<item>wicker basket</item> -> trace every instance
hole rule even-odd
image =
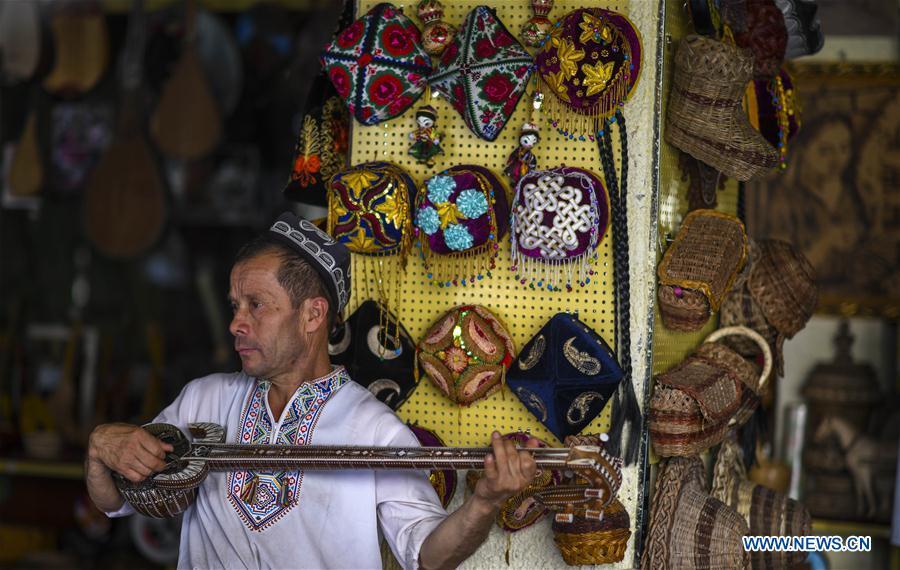
[[[750,534],[761,536],[805,536],[811,533],[811,518],[808,510],[801,504],[783,494],[748,481],[741,450],[735,440],[729,438],[724,441],[719,451],[715,465],[711,495],[735,509],[749,525]],[[769,552],[757,551],[751,553],[753,568],[787,568],[804,561],[806,552]]]
[[[553,522],[554,540],[565,562],[570,565],[594,565],[614,563],[623,560],[631,533],[628,513],[616,498],[603,512],[603,519],[596,521],[578,517],[571,523]]]
[[[753,61],[749,54],[733,46],[709,38],[693,35],[680,41],[675,58],[675,71],[667,108],[665,138],[669,143],[729,176],[741,181],[746,181],[762,176],[779,164],[779,154],[750,123],[741,106],[744,89],[753,75]]]
[[[659,286],[658,293],[659,310],[664,326],[669,329],[682,332],[692,332],[700,329],[707,323],[711,315],[708,299],[702,292],[690,289],[686,289],[669,286]]]
[[[764,240],[757,243],[757,252],[747,285],[750,293],[759,306],[767,321],[787,338],[791,338],[804,327],[813,314],[818,302],[815,270],[802,253],[789,243],[777,240]]]
[[[674,241],[665,253],[657,271],[659,280],[659,309],[665,325],[675,330],[690,331],[697,330],[705,324],[711,312],[716,311],[729,290],[745,261],[747,253],[747,240],[743,224],[738,218],[717,211],[700,209],[690,212],[685,218]]]
[[[763,336],[772,350],[777,374],[783,375],[783,345],[786,338],[791,338],[805,326],[817,306],[817,292],[814,269],[800,252],[789,243],[777,240],[762,240],[753,245],[752,260],[746,279],[734,286],[723,302],[720,311],[720,325],[725,326],[747,326]],[[728,339],[727,344],[746,357],[753,357],[759,352],[754,344],[745,339],[735,338]]]
[[[742,536],[749,534],[748,524],[738,513],[706,492],[705,466],[698,456],[670,458],[662,463],[656,482],[651,508],[647,539],[640,567],[645,570],[720,569],[740,569],[750,567],[750,558],[742,544]]]
[[[760,335],[745,327],[730,327],[717,330],[690,356],[670,370],[656,377],[656,385],[650,402],[649,425],[651,440],[654,450],[660,456],[686,456],[700,453],[722,441],[728,429],[742,425],[750,418],[760,402],[759,395],[771,370],[772,358],[768,345]],[[764,355],[765,363],[761,376],[751,363],[719,341],[723,337],[736,334],[748,336],[757,342]]]

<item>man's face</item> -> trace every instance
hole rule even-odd
[[[429,117],[421,116],[417,118],[418,125],[422,128],[429,128],[434,125],[434,120]]]
[[[252,377],[274,379],[281,375],[290,374],[307,351],[306,335],[302,328],[302,308],[293,309],[289,295],[278,282],[277,277],[280,261],[275,253],[266,253],[235,265],[231,271],[229,297],[234,314],[229,329],[235,338],[234,346],[241,359],[243,371]]]

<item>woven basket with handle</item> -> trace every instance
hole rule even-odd
[[[722,441],[728,429],[743,425],[752,415],[760,400],[759,395],[772,368],[772,356],[768,344],[757,332],[745,327],[728,327],[716,331],[691,355],[670,370],[656,377],[655,389],[650,401],[649,428],[654,451],[661,456],[684,456],[697,454]],[[757,343],[764,356],[763,373],[758,373],[756,367],[719,340],[728,335],[744,335]]]

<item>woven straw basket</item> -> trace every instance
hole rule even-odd
[[[690,212],[684,219],[673,243],[666,251],[657,270],[659,285],[658,297],[660,314],[666,327],[674,330],[685,331],[699,330],[707,321],[711,312],[717,311],[723,299],[731,287],[745,261],[747,253],[747,239],[743,223],[736,217],[713,210],[700,209]]]
[[[642,570],[726,569],[730,570],[748,568],[750,564],[749,554],[743,548],[742,537],[750,532],[746,522],[736,511],[706,493],[705,467],[699,457],[672,457],[661,464],[652,501],[647,540],[641,563]]]
[[[741,181],[747,181],[765,174],[778,164],[779,154],[750,123],[741,106],[744,90],[753,75],[753,60],[746,51],[713,39],[692,35],[680,41],[675,58],[675,71],[667,108],[665,138],[669,143],[729,176]]]
[[[686,456],[700,453],[722,441],[728,429],[742,426],[752,415],[760,400],[759,395],[772,368],[772,356],[768,344],[759,334],[745,327],[728,327],[716,331],[691,355],[670,370],[656,377],[655,389],[651,397],[648,421],[652,445],[659,456]],[[763,372],[759,374],[754,366],[718,340],[731,335],[744,335],[757,343],[764,356]]]
[[[601,521],[588,520],[582,517],[576,517],[573,523],[553,523],[554,540],[565,562],[570,565],[595,565],[613,563],[623,560],[631,533],[628,513],[618,499],[614,499],[604,511]]]
[[[815,271],[803,254],[789,243],[777,240],[761,240],[754,245],[751,266],[746,280],[735,285],[722,304],[720,312],[720,325],[725,326],[741,325],[751,328],[763,336],[772,350],[777,373],[783,374],[783,344],[786,338],[791,338],[804,327],[815,310],[818,300]],[[754,344],[744,339],[728,339],[729,345],[746,357],[751,357],[758,353]]]
[[[750,535],[767,536],[805,536],[811,533],[811,518],[809,512],[802,504],[780,493],[748,481],[741,451],[735,440],[729,438],[724,441],[719,451],[714,469],[712,489],[712,496],[735,509],[749,525]],[[806,556],[805,552],[759,552],[751,552],[751,560],[754,568],[788,568],[803,561]]]

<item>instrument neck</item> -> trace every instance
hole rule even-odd
[[[254,470],[298,470],[302,469],[321,470],[362,469],[435,469],[439,470],[484,469],[484,459],[493,452],[491,448],[409,447],[352,447],[217,444],[213,445],[195,445],[190,455],[183,459],[202,461],[213,471]],[[562,448],[527,448],[533,455],[539,468],[560,469],[565,468],[569,450]]]

